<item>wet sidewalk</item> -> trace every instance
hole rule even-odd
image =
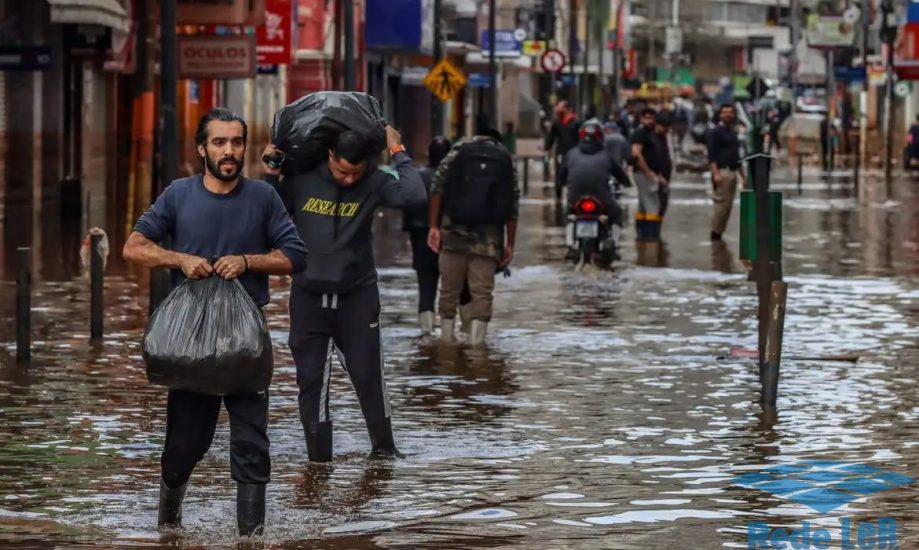
[[[779,465],[794,473],[803,461],[820,460],[867,466],[919,479],[919,402],[914,391],[919,332],[919,183],[905,179],[859,200],[844,172],[827,178],[807,171],[799,190],[794,173],[778,167],[772,182],[785,193],[785,274],[790,285],[777,424],[759,418],[757,366],[749,359],[732,357],[731,349],[756,347],[755,292],[737,258],[737,211],[724,243],[708,242],[710,206],[701,177],[683,176],[675,183],[662,243],[635,243],[632,229],[625,231],[624,261],[612,272],[575,273],[564,261],[562,220],[547,190],[534,186],[524,202],[513,277],[500,280],[488,350],[449,346],[421,337],[415,325],[415,280],[407,240],[392,212],[379,218],[375,236],[383,305],[384,344],[397,440],[407,459],[383,464],[365,459],[369,445],[353,390],[341,369],[334,371],[332,396],[336,460],[331,466],[308,466],[296,406],[295,374],[287,347],[286,282],[276,278],[267,312],[276,348],[271,423],[273,478],[269,491],[267,544],[275,548],[607,548],[671,549],[677,536],[689,548],[747,547],[751,520],[791,529],[809,521],[841,539],[847,517],[859,522],[893,517],[902,549],[919,546],[919,520],[914,519],[915,483],[865,493],[830,511],[818,511],[791,498],[799,493],[764,488],[741,476]],[[114,261],[106,280],[106,339],[90,347],[88,283],[74,278],[75,252],[55,247],[42,222],[33,224],[32,236],[45,247],[37,254],[33,364],[27,369],[14,366],[11,265],[5,262],[0,341],[0,547],[29,548],[53,546],[222,547],[235,545],[235,490],[229,476],[227,424],[221,423],[211,451],[193,475],[185,509],[186,535],[163,541],[154,528],[159,456],[165,420],[165,391],[146,382],[140,347],[146,312],[146,281]],[[858,363],[814,360],[824,355],[860,355]],[[633,191],[626,205],[635,212]]]

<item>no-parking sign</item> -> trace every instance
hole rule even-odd
[[[550,49],[543,54],[540,59],[541,65],[544,71],[550,73],[560,73],[565,68],[567,61],[565,55],[560,51],[556,49]]]

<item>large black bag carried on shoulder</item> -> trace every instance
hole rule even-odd
[[[450,170],[444,191],[445,210],[451,222],[468,226],[503,225],[509,220],[513,210],[513,199],[514,171],[512,155],[501,145],[488,140],[468,142],[462,146],[450,166]]]
[[[202,280],[185,280],[172,291],[150,317],[144,337],[143,356],[146,363],[148,380],[152,383],[178,389],[213,395],[221,395],[258,392],[268,389],[271,382],[273,370],[272,346],[266,321],[261,311],[238,280],[228,280],[213,276]]]
[[[272,143],[286,156],[280,168],[285,175],[290,176],[311,171],[328,158],[328,151],[341,131],[350,130],[358,132],[368,140],[373,156],[381,153],[386,146],[385,118],[379,102],[371,95],[359,92],[324,91],[306,95],[275,113],[272,129]]]

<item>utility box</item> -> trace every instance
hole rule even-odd
[[[756,193],[752,190],[742,190],[741,194],[740,229],[740,258],[745,264],[754,262],[758,259],[757,224]],[[770,245],[770,261],[781,261],[782,249],[783,219],[782,206],[783,197],[781,191],[769,191],[767,195],[769,220],[772,228],[769,241]]]

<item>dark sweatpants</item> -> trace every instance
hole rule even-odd
[[[221,396],[207,395],[181,390],[169,390],[167,401],[167,427],[165,444],[161,459],[163,481],[168,487],[177,488],[188,481],[195,466],[202,459],[212,443],[222,402],[229,412],[231,476],[234,481],[250,484],[264,484],[269,482],[271,465],[267,432],[269,392]]]
[[[334,352],[349,376],[356,391],[372,442],[386,437],[380,430],[390,431],[387,423],[384,429],[384,422],[390,415],[390,404],[383,372],[380,326],[380,303],[378,287],[375,283],[352,290],[345,294],[318,294],[309,292],[296,285],[291,289],[290,306],[290,332],[289,345],[296,363],[301,421],[306,425],[310,422],[330,420],[329,405],[329,392],[332,358]]]
[[[412,264],[417,276],[419,291],[418,313],[435,311],[435,304],[437,288],[439,278],[438,255],[427,246],[428,229],[415,229],[410,231],[410,240],[412,248],[413,258]]]

